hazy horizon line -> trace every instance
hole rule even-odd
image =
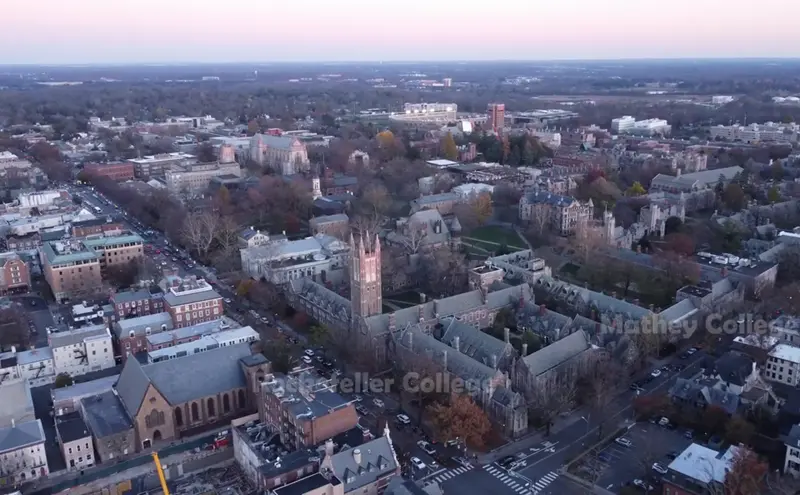
[[[785,61],[800,61],[800,55],[796,56],[775,56],[745,57],[730,56],[698,57],[662,57],[652,58],[630,57],[589,59],[585,58],[531,59],[456,59],[422,60],[405,59],[391,60],[295,60],[269,61],[182,61],[159,62],[149,61],[127,62],[56,62],[0,63],[0,68],[11,67],[118,67],[145,66],[153,67],[164,66],[198,66],[221,65],[258,65],[262,66],[307,64],[312,65],[346,65],[361,64],[382,65],[437,64],[498,63],[583,63],[646,62],[677,62],[740,61],[744,62]]]

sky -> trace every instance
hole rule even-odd
[[[0,64],[75,64],[201,62],[527,60],[651,58],[800,57],[800,32],[795,25],[800,16],[800,0],[760,0],[755,3],[739,3],[728,0],[449,0],[402,0],[384,3],[373,0],[2,0],[3,28],[0,32]]]

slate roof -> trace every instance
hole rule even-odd
[[[83,398],[81,401],[81,407],[83,411],[86,422],[91,432],[95,437],[100,438],[115,434],[132,429],[133,425],[119,397],[109,390],[100,394]]]
[[[73,412],[56,418],[56,428],[60,438],[63,443],[71,442],[85,438],[91,435],[87,426],[83,419],[78,412]]]
[[[438,210],[434,209],[428,210],[421,210],[408,217],[405,228],[423,232],[424,237],[420,240],[420,244],[425,245],[447,243],[450,238],[450,233],[447,225]],[[407,236],[402,228],[398,231],[392,231],[387,236],[388,240],[398,243],[405,243]]]
[[[398,462],[390,439],[386,436],[382,436],[353,449],[347,449],[333,455],[330,460],[333,472],[345,485],[344,492],[351,493],[378,480],[397,470]],[[360,462],[356,462],[355,455],[356,449],[360,454]]]
[[[583,330],[579,330],[556,342],[522,358],[529,374],[535,377],[540,375],[564,363],[586,351],[590,348],[587,335]]]
[[[295,279],[290,282],[291,290],[300,297],[312,302],[316,306],[334,315],[343,322],[350,322],[351,312],[351,304],[350,300],[327,288],[306,278]]]
[[[668,323],[672,323],[681,321],[691,316],[699,311],[690,299],[683,299],[683,300],[662,311],[659,315],[662,320]]]
[[[553,206],[564,207],[568,206],[576,202],[576,198],[569,196],[564,196],[547,192],[545,191],[537,190],[525,195],[525,199],[528,204],[548,204]]]
[[[46,442],[41,420],[37,420],[6,427],[0,429],[0,453],[10,452],[25,447]]]
[[[457,194],[448,192],[449,193],[443,193],[424,196],[413,200],[412,204],[421,207],[428,205],[435,204],[442,202],[455,202],[460,200],[460,198]]]
[[[729,351],[719,358],[715,363],[715,369],[721,380],[739,386],[744,386],[747,379],[753,371],[753,366],[754,362],[750,357],[745,354]]]
[[[734,414],[738,409],[740,398],[734,393],[710,387],[704,384],[696,382],[690,379],[678,378],[669,391],[669,396],[693,403],[700,403],[706,406],[718,406],[730,414]]]
[[[454,343],[455,337],[459,337],[459,351],[467,356],[488,366],[493,367],[493,361],[492,356],[494,355],[499,362],[505,354],[512,352],[512,346],[494,337],[471,326],[461,322],[454,318],[440,321],[445,327],[445,331],[441,339],[442,342],[452,347]]]
[[[310,220],[311,223],[317,225],[321,225],[330,223],[349,222],[349,218],[347,214],[343,213],[339,213],[341,214],[325,215],[315,217]]]
[[[144,365],[140,364],[135,358],[127,360],[116,387],[119,396],[129,415],[133,417],[137,414],[149,385],[153,385],[171,405],[178,405],[195,399],[246,386],[245,378],[239,364],[239,360],[252,354],[248,343],[243,343],[175,359]]]
[[[396,334],[396,341],[411,352],[418,355],[425,355],[433,362],[442,364],[446,352],[446,367],[447,371],[465,380],[475,380],[482,385],[486,385],[498,372],[489,366],[466,355],[426,333],[417,324],[409,327]]]
[[[251,147],[255,145],[262,144],[267,147],[286,150],[290,150],[293,144],[299,142],[294,136],[277,136],[261,134],[256,134],[251,139]]]
[[[167,330],[171,330],[173,327],[172,318],[168,312],[162,312],[138,317],[120,320],[114,324],[114,329],[118,338],[127,337],[132,330],[136,336],[145,334],[146,328],[150,326],[152,334],[162,331],[162,326],[165,325]]]

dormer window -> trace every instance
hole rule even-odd
[[[149,336],[150,334],[151,336],[151,329],[150,327],[146,327],[145,330],[145,334]]]
[[[131,338],[135,337],[135,331],[131,330],[129,333],[129,337]]]

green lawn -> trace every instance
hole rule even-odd
[[[511,248],[524,249],[528,248],[526,244],[513,229],[509,229],[497,226],[486,226],[475,229],[465,237],[481,240],[490,243],[495,243],[499,245],[505,244]]]

